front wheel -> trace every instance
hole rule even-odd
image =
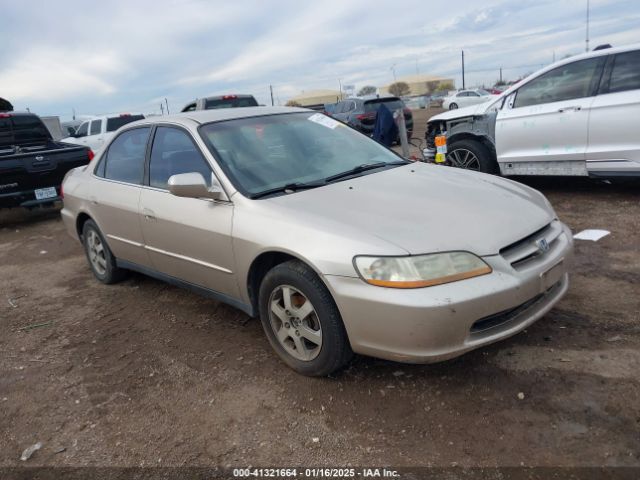
[[[300,374],[311,376],[325,376],[343,367],[350,360],[352,353],[340,314],[330,293],[312,269],[299,261],[293,260],[278,265],[268,272],[261,284],[259,295],[259,309],[262,326],[271,345],[285,363]]]
[[[496,174],[499,172],[497,164],[490,150],[482,142],[471,140],[460,140],[454,142],[448,146],[447,161],[454,167],[477,171],[485,173]]]
[[[458,105],[455,103],[451,103],[449,107],[449,111],[450,110],[458,109]]]

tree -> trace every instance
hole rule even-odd
[[[290,100],[286,102],[286,106],[293,107],[301,107],[302,105],[294,100]]]
[[[396,82],[392,84],[391,84],[388,89],[389,93],[395,96],[404,96],[410,94],[410,89],[409,85],[405,82]]]
[[[437,87],[436,90],[438,92],[446,91],[455,89],[454,83],[450,81],[446,81],[444,82],[440,82]]]
[[[13,107],[11,103],[7,100],[4,99],[0,97],[0,111],[13,111]]]
[[[438,80],[434,80],[432,81],[427,81],[426,84],[426,88],[427,94],[431,94],[435,91],[437,91],[438,86],[440,82]]]
[[[376,93],[377,89],[375,86],[368,85],[363,87],[358,91],[358,96],[361,96],[372,95]]]

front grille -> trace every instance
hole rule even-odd
[[[499,254],[516,270],[523,268],[530,264],[535,260],[543,257],[553,250],[562,232],[562,228],[559,221],[555,220],[529,235],[519,240],[500,249]],[[538,247],[537,242],[542,239],[546,240],[549,247],[547,251],[543,251]]]
[[[483,318],[473,323],[470,329],[470,334],[475,334],[507,324],[524,312],[543,300],[545,298],[554,293],[556,289],[560,287],[560,282],[558,282],[544,292],[536,296],[524,303],[518,306]]]

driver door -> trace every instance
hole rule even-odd
[[[235,276],[235,264],[231,238],[233,205],[230,201],[179,197],[168,192],[168,180],[172,175],[195,172],[200,173],[210,187],[213,173],[210,166],[189,133],[182,128],[170,126],[157,126],[153,140],[146,182],[140,197],[140,211],[143,236],[153,269],[163,274],[238,299],[239,292]]]
[[[588,140],[588,125],[589,113],[597,88],[605,57],[596,57],[559,66],[531,80],[523,85],[506,100],[502,109],[497,113],[495,134],[497,155],[503,174],[546,174],[581,175],[586,174],[585,159]],[[564,162],[559,164],[550,162]]]

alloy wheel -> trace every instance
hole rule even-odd
[[[316,312],[309,299],[300,290],[288,285],[281,285],[274,289],[270,296],[269,303],[269,315],[270,325],[276,338],[285,351],[293,357],[302,361],[311,361],[319,355],[322,345],[322,328]]]
[[[458,148],[448,153],[447,158],[451,163],[454,167],[478,171],[480,171],[480,162],[478,158],[472,151],[462,148]]]
[[[99,275],[103,275],[106,273],[107,263],[104,246],[99,235],[94,230],[90,230],[87,234],[87,248],[89,260],[94,269]]]

